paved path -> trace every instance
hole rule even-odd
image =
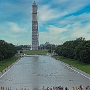
[[[72,66],[71,66],[68,64],[61,61],[60,60],[61,64],[62,64],[67,67],[71,69],[81,75],[90,80],[90,74],[87,73],[76,68]]]
[[[0,78],[3,76],[11,69],[14,64],[18,62],[21,58],[20,58],[17,60],[6,68],[1,72],[0,73]]]

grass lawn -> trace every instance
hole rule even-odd
[[[62,56],[53,56],[57,59],[59,59],[59,60],[64,62],[77,68],[85,72],[90,74],[90,64],[88,64],[81,62],[77,60],[66,58]]]
[[[30,55],[44,55],[48,53],[48,50],[23,50],[23,53]]]
[[[6,68],[8,66],[15,62],[19,57],[15,56],[14,56],[10,58],[2,61],[0,61],[0,72]]]

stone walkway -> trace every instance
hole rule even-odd
[[[89,79],[90,81],[90,74],[87,73],[76,68],[72,66],[71,66],[68,64],[61,61],[60,60],[61,64],[62,64],[67,67],[71,69],[81,75]]]
[[[20,58],[17,60],[6,68],[1,72],[0,73],[0,78],[8,71],[9,71],[12,66],[22,58]]]

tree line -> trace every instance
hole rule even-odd
[[[90,40],[85,40],[85,38],[81,37],[79,38],[75,39],[77,40],[67,41],[61,45],[57,46],[56,50],[55,50],[58,55],[73,59],[78,60],[85,63],[90,63]]]
[[[10,43],[5,42],[4,40],[0,40],[0,61],[7,59],[13,56],[17,53],[17,51],[14,45]]]

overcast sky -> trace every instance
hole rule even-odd
[[[71,40],[75,40],[76,38],[83,37],[87,40],[90,40],[90,0],[37,0],[35,1],[38,6],[38,18],[39,28],[38,26],[39,34],[39,44],[44,44],[46,41],[51,43],[52,44],[61,44],[66,41]],[[0,0],[0,39],[4,40],[7,42],[15,44],[32,44],[32,5],[34,1],[32,0]]]

